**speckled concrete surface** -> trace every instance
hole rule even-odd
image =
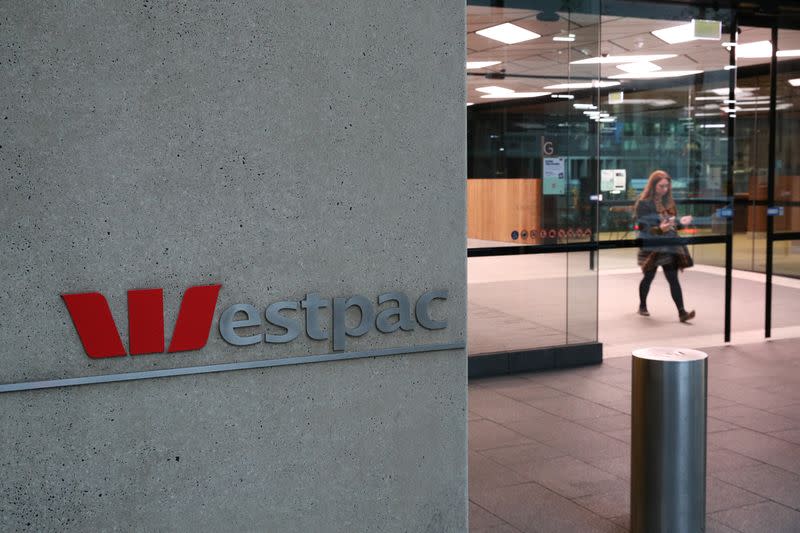
[[[448,300],[437,304],[449,327],[383,335],[375,330],[347,342],[350,350],[465,341],[464,188],[464,3],[329,3],[144,2],[11,2],[0,3],[0,182],[1,194],[0,382],[7,383],[328,353],[331,343],[301,337],[287,345],[229,346],[215,330],[220,311],[233,303],[249,303],[260,309],[278,300],[300,300],[310,291],[331,297],[403,291],[413,298],[430,289],[449,289]],[[465,352],[454,351],[0,395],[0,446],[4,450],[0,480],[0,530],[84,530],[461,531],[466,522]],[[128,339],[126,290],[163,287],[166,344],[170,341],[182,293],[188,286],[222,283],[209,344],[197,351],[88,360],[59,294],[97,290],[106,296],[123,341]]]

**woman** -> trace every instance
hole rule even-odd
[[[684,307],[682,292],[678,277],[678,271],[693,265],[692,261],[685,246],[677,243],[663,243],[664,239],[677,238],[677,230],[692,223],[692,218],[689,214],[676,221],[677,210],[671,191],[671,177],[664,170],[656,170],[650,176],[634,207],[639,232],[643,245],[638,254],[638,263],[644,274],[639,287],[639,296],[640,300],[638,313],[643,316],[649,316],[646,303],[648,293],[658,267],[661,266],[669,283],[672,298],[678,310],[680,322],[685,322],[695,317],[695,310],[687,312]]]

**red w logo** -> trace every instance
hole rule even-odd
[[[91,358],[125,356],[126,352],[105,297],[97,292],[61,295],[66,305],[87,355]],[[218,295],[221,285],[191,286],[184,294],[168,351],[169,353],[201,349],[207,342]],[[164,353],[163,288],[128,291],[129,340],[131,355]]]

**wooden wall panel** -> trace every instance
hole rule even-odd
[[[542,179],[467,179],[467,201],[468,225],[467,234],[470,238],[527,244],[540,243],[539,237],[513,240],[510,233],[515,230],[521,233],[524,230],[541,229],[542,211]]]

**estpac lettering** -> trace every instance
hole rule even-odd
[[[328,340],[332,334],[334,351],[345,351],[348,337],[360,337],[367,333],[373,326],[382,333],[391,333],[398,330],[409,331],[414,330],[414,321],[411,315],[411,306],[407,295],[401,292],[390,292],[379,295],[378,304],[396,303],[381,310],[377,314],[372,301],[361,295],[324,299],[317,293],[308,293],[302,301],[281,301],[269,305],[264,312],[268,327],[273,326],[281,330],[277,335],[269,329],[263,334],[240,336],[235,329],[262,325],[255,307],[249,304],[235,304],[227,308],[220,317],[219,330],[224,340],[230,344],[240,346],[255,344],[262,341],[268,343],[287,343],[297,338],[301,328],[302,317],[296,315],[300,309],[306,310],[305,327],[307,336],[314,340]],[[430,307],[435,300],[447,300],[448,290],[432,290],[421,295],[415,305],[416,322],[425,329],[434,330],[447,328],[447,321],[433,319]],[[332,308],[330,329],[323,329],[321,322],[321,310]],[[348,323],[348,313],[350,309],[357,310],[358,321],[354,324]],[[290,317],[288,310],[293,312]]]

